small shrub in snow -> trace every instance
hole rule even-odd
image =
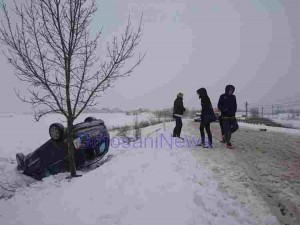
[[[149,126],[152,124],[148,121],[141,121],[139,124],[140,128],[144,128]]]
[[[141,129],[138,119],[138,114],[135,114],[134,121],[134,128],[133,126],[134,130],[134,135],[135,139],[139,139],[141,136]]]
[[[118,136],[124,139],[125,141],[128,140],[128,135],[130,128],[130,126],[126,125],[124,126],[123,126],[118,129],[117,136]]]
[[[251,118],[244,119],[243,122],[255,124],[261,124],[274,127],[283,127],[282,125],[271,120],[272,119],[257,117],[249,117]]]

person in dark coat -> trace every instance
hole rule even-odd
[[[206,148],[212,148],[212,136],[210,128],[210,123],[216,120],[213,108],[209,97],[205,88],[201,88],[197,90],[197,93],[199,97],[201,100],[202,111],[201,114],[201,121],[200,128],[201,142],[200,146],[202,146]],[[208,145],[206,145],[205,140],[205,135],[204,128],[206,132],[208,137]]]
[[[227,148],[232,148],[231,139],[232,133],[236,132],[237,131],[239,127],[235,116],[237,109],[237,104],[235,95],[233,95],[235,88],[233,85],[227,85],[225,89],[225,93],[221,95],[218,103],[218,107],[221,112],[220,121],[221,130],[223,138],[224,139],[220,142],[225,142]]]
[[[173,137],[177,137],[181,139],[184,139],[180,137],[182,126],[182,118],[183,114],[185,111],[185,109],[183,105],[183,94],[181,93],[180,92],[177,96],[177,97],[174,102],[173,112],[173,116],[176,122],[176,125],[173,131]]]

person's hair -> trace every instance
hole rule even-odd
[[[181,92],[177,94],[177,97],[181,97],[182,99],[183,95],[183,92],[182,94]]]
[[[207,96],[207,92],[205,88],[201,88],[197,90],[197,94],[201,97]]]

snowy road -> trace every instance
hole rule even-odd
[[[249,205],[254,210],[256,215],[265,213],[263,208],[256,204],[259,200],[262,206],[267,204],[274,215],[276,215],[281,224],[296,225],[300,224],[300,140],[296,130],[291,130],[287,133],[287,129],[280,129],[268,128],[267,132],[259,131],[260,126],[255,126],[241,125],[241,129],[237,133],[233,135],[233,144],[237,147],[233,150],[224,149],[217,139],[215,142],[215,151],[203,151],[195,150],[194,154],[198,161],[214,172],[214,177],[218,180],[220,189],[228,193],[234,198]],[[197,134],[194,128],[199,125],[192,122],[188,122],[186,128],[188,133]],[[221,136],[218,125],[214,124],[212,128],[213,136],[217,138]],[[276,132],[269,132],[269,130],[273,130]],[[246,127],[251,127],[251,129],[245,128]]]

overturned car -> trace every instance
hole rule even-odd
[[[33,152],[25,156],[23,153],[18,153],[16,157],[18,165],[18,170],[24,171],[23,173],[36,179],[41,179],[47,176],[61,172],[67,171],[69,163],[68,158],[68,150],[66,136],[66,130],[62,124],[58,123],[55,123],[50,125],[49,129],[50,139]],[[73,141],[75,149],[75,162],[77,170],[84,167],[87,163],[97,159],[101,159],[109,150],[110,138],[109,134],[103,120],[92,117],[88,117],[81,123],[74,125],[74,134]]]

